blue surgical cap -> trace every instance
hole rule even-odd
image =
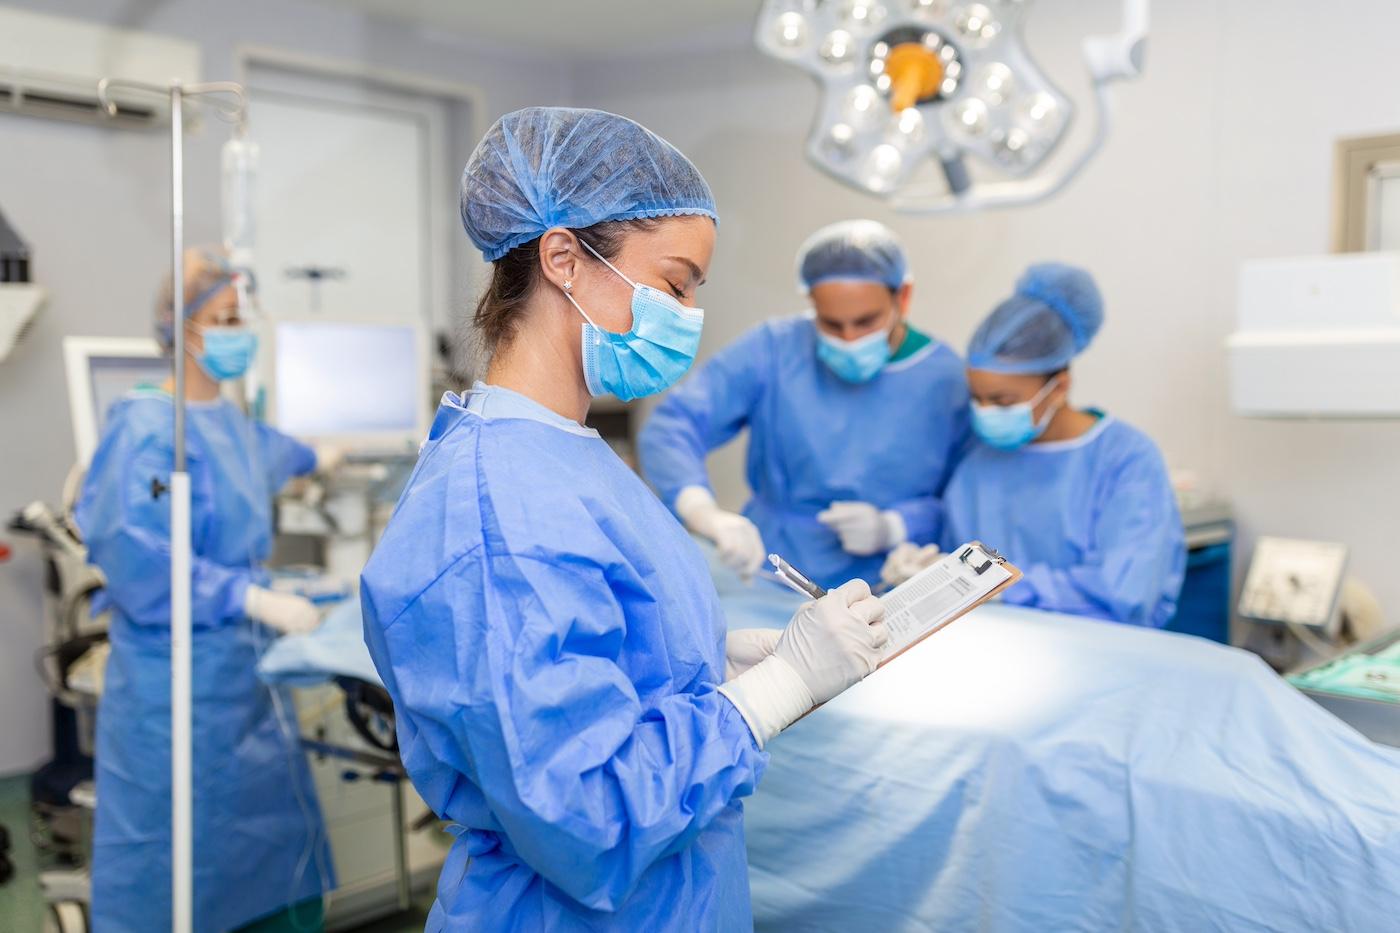
[[[597,110],[561,108],[528,108],[505,115],[492,126],[468,160],[461,182],[460,211],[465,230],[488,262],[556,227],[583,229],[602,222],[681,215],[702,215],[718,220],[712,192],[697,168],[674,147],[635,121]]]
[[[1046,374],[1059,371],[1088,346],[1103,323],[1103,300],[1097,287],[1087,270],[1059,263],[1044,263],[1031,266],[1017,282],[1014,295],[1001,303],[981,324],[974,335],[968,349],[968,364],[971,368],[1010,374]]]
[[[180,301],[182,318],[189,318],[199,311],[213,296],[234,282],[236,270],[231,267],[223,250],[218,247],[191,247],[184,252],[184,288]],[[175,291],[168,275],[161,287],[155,306],[155,328],[158,341],[163,348],[168,349],[173,345],[173,327],[175,319]]]
[[[798,254],[798,269],[799,289],[805,293],[821,282],[837,280],[873,282],[885,285],[893,290],[900,287],[908,280],[907,261],[902,247],[895,234],[882,224],[869,220],[849,220],[835,223],[819,229],[804,244]]]

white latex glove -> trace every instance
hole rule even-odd
[[[343,462],[346,456],[346,451],[339,446],[328,444],[320,444],[315,447],[316,461],[316,473],[327,474],[334,472]]]
[[[782,629],[751,628],[729,631],[726,640],[726,663],[725,680],[732,680],[772,654],[782,634]]]
[[[881,570],[881,582],[891,588],[900,585],[939,560],[942,553],[937,545],[918,546],[912,543],[906,542],[895,547],[889,554]]]
[[[838,501],[816,516],[819,521],[830,528],[840,537],[842,548],[848,553],[858,556],[868,556],[889,550],[907,540],[907,530],[902,516],[895,510],[881,510],[866,502]]]
[[[854,579],[817,601],[804,604],[782,632],[773,653],[719,688],[741,713],[760,747],[812,708],[827,701],[870,674],[878,665],[888,638],[884,623],[884,605],[871,594],[866,582]]]
[[[285,634],[304,634],[316,629],[321,624],[321,616],[314,604],[301,596],[273,591],[257,586],[249,586],[246,592],[244,610],[249,617]]]
[[[675,510],[688,530],[713,542],[723,563],[745,577],[751,577],[763,563],[766,553],[761,536],[756,526],[744,516],[721,509],[707,489],[696,485],[681,490],[675,501]]]

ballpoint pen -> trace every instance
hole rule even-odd
[[[783,559],[778,554],[770,554],[768,558],[778,579],[799,593],[813,599],[820,599],[826,595],[827,591]]]

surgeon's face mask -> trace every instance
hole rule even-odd
[[[817,356],[832,372],[844,381],[857,384],[868,382],[876,376],[887,364],[892,354],[890,338],[898,319],[898,314],[888,327],[851,341],[844,340],[817,329]]]
[[[984,405],[972,402],[972,428],[979,438],[992,447],[1008,451],[1025,447],[1044,433],[1060,406],[1052,406],[1037,423],[1034,417],[1034,408],[1049,395],[1060,380],[1057,375],[1046,383],[1038,393],[1029,401],[1007,406]]]
[[[239,378],[247,372],[256,354],[257,336],[245,326],[207,326],[200,329],[204,349],[194,359],[210,378],[219,381]]]
[[[632,326],[627,333],[618,334],[599,327],[572,296],[570,284],[566,282],[564,294],[584,318],[582,341],[582,357],[585,380],[590,393],[595,396],[610,393],[625,401],[657,393],[670,387],[684,375],[692,364],[700,343],[704,314],[701,309],[686,307],[673,297],[654,288],[631,280],[581,239],[584,247],[633,288],[631,304]]]

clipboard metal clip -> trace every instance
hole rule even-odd
[[[980,576],[993,566],[1006,563],[1006,559],[996,550],[979,543],[974,543],[963,549],[958,555],[958,560],[970,567]],[[974,554],[987,558],[980,563],[973,563]]]

